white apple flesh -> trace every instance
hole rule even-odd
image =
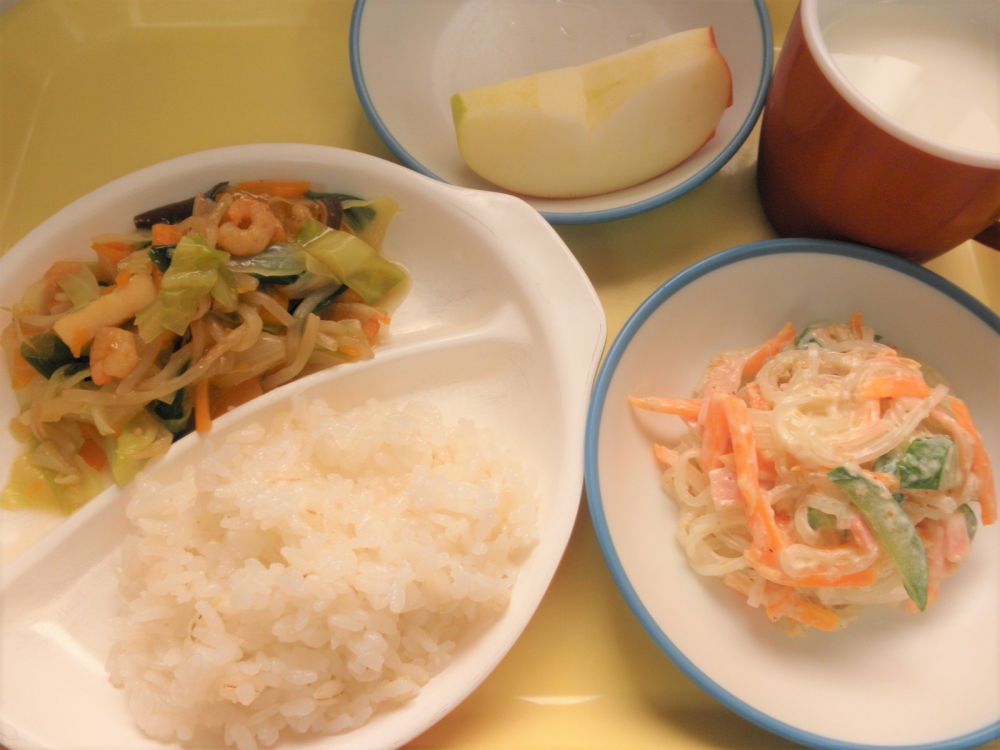
[[[732,80],[729,68],[717,46],[711,26],[680,32],[586,64],[547,71],[455,94],[450,102],[461,157],[477,175],[506,190],[536,197],[567,198],[600,194],[635,185],[665,173],[691,156],[713,137],[726,108],[732,104]]]

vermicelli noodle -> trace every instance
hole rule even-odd
[[[990,461],[966,405],[943,384],[929,385],[921,365],[880,341],[858,313],[845,324],[812,325],[797,334],[791,324],[758,348],[722,354],[710,363],[693,398],[630,397],[634,408],[679,416],[688,424],[689,432],[674,445],[654,445],[654,454],[663,468],[662,484],[680,510],[677,537],[694,571],[719,578],[792,634],[811,628],[829,631],[846,626],[868,605],[889,604],[920,611],[938,598],[942,580],[953,573],[967,553],[979,523],[990,524],[996,520],[996,491]]]

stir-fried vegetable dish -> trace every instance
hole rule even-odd
[[[721,354],[708,365],[694,398],[631,397],[633,408],[679,416],[690,429],[676,445],[654,445],[654,455],[664,467],[663,484],[680,508],[679,540],[693,568],[702,575],[718,577],[792,634],[811,628],[830,632],[846,625],[867,605],[901,604],[920,612],[938,598],[942,580],[953,573],[968,553],[979,523],[993,524],[998,509],[991,462],[966,405],[943,384],[930,384],[922,366],[879,340],[858,313],[845,324],[812,325],[799,332],[790,324],[758,348]]]
[[[165,452],[173,441],[193,430],[208,431],[214,417],[304,374],[336,364],[370,358],[393,308],[409,286],[405,269],[380,255],[383,237],[397,206],[388,197],[370,200],[313,190],[307,181],[262,180],[237,184],[221,183],[194,197],[147,211],[134,217],[134,233],[95,237],[89,259],[57,261],[23,293],[2,336],[7,365],[21,409],[11,428],[26,448],[14,464],[0,503],[5,507],[44,506],[70,512],[112,483],[126,484],[147,461]]]

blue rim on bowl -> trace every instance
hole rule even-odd
[[[837,241],[786,238],[752,243],[721,252],[686,269],[662,285],[642,303],[627,321],[609,349],[596,379],[588,412],[585,445],[585,483],[588,506],[599,543],[610,571],[628,606],[657,645],[696,684],[732,711],[772,733],[802,744],[826,750],[884,750],[895,746],[853,743],[826,737],[794,727],[753,707],[717,683],[684,654],[657,623],[632,584],[616,549],[611,534],[601,494],[598,457],[600,424],[611,381],[626,350],[641,327],[668,299],[701,277],[728,265],[755,257],[793,253],[814,253],[848,257],[887,267],[923,282],[955,301],[981,320],[1000,337],[1000,316],[966,292],[942,277],[901,257],[860,245]],[[1000,737],[1000,720],[972,732],[939,742],[906,746],[911,750],[952,750],[975,747]]]
[[[724,166],[743,144],[756,124],[764,106],[772,75],[774,48],[770,18],[764,0],[752,0],[757,14],[763,45],[763,56],[757,88],[747,115],[730,141],[704,168],[683,182],[657,195],[622,206],[592,211],[566,212],[547,210],[538,211],[552,224],[584,224],[611,221],[639,214],[673,201],[704,183]],[[360,39],[364,14],[368,0],[356,0],[350,26],[349,53],[353,82],[364,111],[378,134],[398,159],[407,166],[423,174],[443,182],[448,182],[413,156],[391,131],[375,106],[366,82],[361,58]]]

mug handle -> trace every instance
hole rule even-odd
[[[976,236],[973,239],[995,250],[1000,251],[1000,221],[992,225]]]

